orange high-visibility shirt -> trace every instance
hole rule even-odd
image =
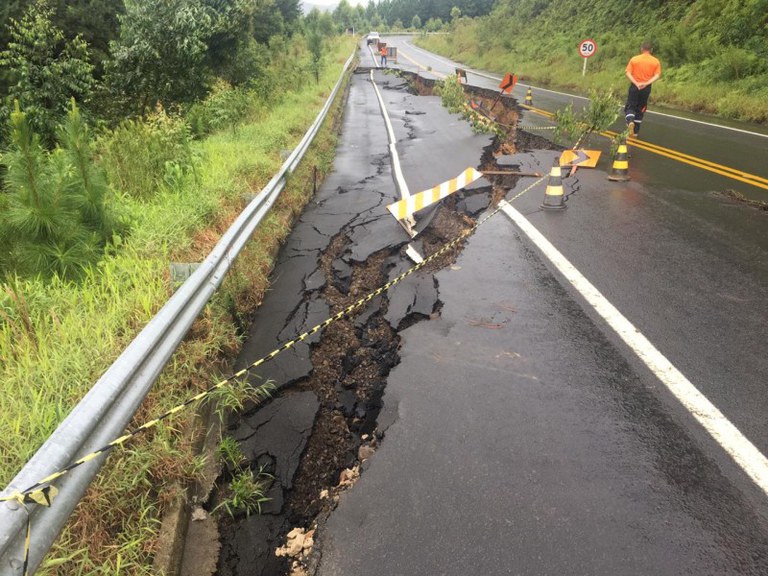
[[[649,53],[642,53],[630,59],[626,69],[638,83],[644,83],[651,79],[654,75],[661,73],[661,68],[660,61]]]

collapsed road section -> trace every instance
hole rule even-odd
[[[764,574],[768,564],[768,532],[764,519],[657,394],[657,382],[626,358],[505,220],[493,217],[465,242],[309,340],[302,340],[265,366],[258,376],[273,380],[279,389],[271,403],[240,415],[228,430],[240,443],[249,467],[266,475],[261,513],[222,519],[217,573],[229,576],[441,573],[458,576],[474,573],[629,574],[643,573]],[[411,266],[403,252],[410,239],[385,208],[397,199],[382,117],[367,76],[356,75],[351,85],[335,172],[323,186],[282,251],[271,290],[257,316],[239,362],[242,367],[370,293]],[[430,188],[469,166],[489,173],[507,170],[542,172],[557,156],[546,141],[511,130],[512,143],[474,134],[463,120],[442,108],[427,84],[374,73],[392,123],[403,172],[411,191]],[[426,258],[475,225],[474,218],[501,197],[516,198],[530,188],[530,180],[498,174],[445,199],[415,226],[423,231],[413,243]],[[528,196],[519,201],[527,216],[562,226],[565,211],[542,213],[539,200]],[[569,177],[567,200],[591,200],[579,187],[583,176]],[[210,511],[218,499],[215,493],[201,507]],[[514,127],[516,119],[510,111],[503,122]],[[523,137],[538,150],[524,151]]]
[[[285,351],[261,367],[253,383],[274,382],[277,389],[271,402],[238,415],[227,431],[240,445],[249,467],[270,479],[259,514],[237,515],[220,523],[218,573],[227,576],[298,574],[314,565],[318,556],[312,552],[313,529],[336,504],[338,491],[352,484],[361,472],[360,465],[374,453],[388,425],[379,418],[387,375],[398,362],[399,331],[440,313],[439,285],[433,274],[454,262],[459,245],[352,314]],[[255,316],[236,368],[240,369],[396,277],[413,264],[403,255],[410,238],[385,207],[400,199],[393,178],[384,121],[367,70],[358,70],[350,84],[335,168],[307,208],[280,253],[267,296]],[[373,76],[390,117],[411,190],[431,187],[467,167],[495,166],[493,151],[501,146],[497,138],[476,133],[457,115],[446,112],[438,97],[417,95],[413,81],[376,70]],[[427,211],[414,246],[427,257],[476,223],[474,219],[499,195],[488,180],[481,179]],[[200,507],[211,511],[218,496],[215,489]],[[187,560],[183,573],[196,574],[196,560]],[[194,521],[187,550],[196,549],[196,531]],[[211,515],[199,514],[199,522],[213,522]],[[222,487],[232,475],[225,470],[220,479]],[[515,119],[512,101],[508,101],[510,119]],[[422,85],[417,92],[429,93]]]

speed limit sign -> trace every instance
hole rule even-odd
[[[589,58],[593,56],[597,51],[597,45],[595,41],[591,39],[584,39],[579,45],[579,54],[584,58]]]

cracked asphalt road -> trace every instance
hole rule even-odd
[[[270,292],[254,318],[248,339],[242,351],[237,365],[238,369],[269,353],[282,343],[321,322],[330,315],[328,305],[319,295],[326,281],[320,269],[320,256],[335,235],[344,229],[352,241],[353,251],[338,263],[339,267],[354,261],[363,261],[374,252],[389,246],[398,246],[408,239],[395,219],[386,216],[385,205],[398,200],[392,179],[383,118],[371,101],[372,89],[366,75],[356,74],[352,78],[349,96],[342,127],[343,138],[338,146],[334,169],[305,210],[279,255],[272,278]],[[260,376],[282,387],[308,375],[312,367],[309,357],[309,345],[320,338],[317,334],[267,363],[260,372]]]
[[[380,420],[388,431],[377,453],[367,462],[360,481],[346,494],[320,534],[322,552],[319,576],[350,574],[382,575],[551,574],[768,574],[768,517],[765,499],[662,389],[657,380],[566,290],[504,216],[496,216],[473,235],[454,267],[437,275],[442,305],[440,317],[402,331],[401,362],[389,376]],[[765,299],[752,308],[722,301],[716,294],[739,293],[739,285],[753,296],[764,293],[765,253],[757,215],[742,207],[724,213],[722,200],[675,190],[634,183],[612,188],[602,171],[581,172],[567,182],[568,192],[578,188],[565,214],[540,212],[541,192],[524,196],[517,207],[598,283],[617,287],[608,291],[684,365],[719,402],[735,403],[732,413],[754,441],[765,443],[764,395],[765,355],[754,342],[732,351],[765,331]],[[472,143],[451,143],[448,136],[445,149],[429,163],[413,162],[428,170],[469,154]],[[523,169],[547,170],[553,153],[521,153],[507,160]],[[726,384],[736,373],[755,392],[724,396]],[[713,253],[724,256],[718,262],[723,278],[710,271]],[[703,345],[693,352],[688,333]],[[725,339],[718,326],[734,336]],[[447,131],[443,123],[431,129]]]
[[[478,574],[755,574],[768,574],[768,512],[765,500],[662,389],[658,383],[556,277],[501,213],[479,228],[452,267],[433,275],[415,276],[388,292],[388,322],[398,328],[409,314],[428,315],[438,297],[442,305],[438,316],[401,329],[400,364],[388,375],[379,427],[387,432],[376,453],[364,465],[362,475],[318,532],[319,575]],[[756,441],[765,442],[764,355],[754,343],[735,351],[765,326],[765,288],[765,248],[749,238],[760,233],[759,222],[742,206],[722,217],[720,199],[679,190],[644,184],[608,185],[603,171],[580,172],[566,183],[574,193],[564,214],[541,213],[541,189],[524,196],[517,207],[646,330],[695,377]],[[325,182],[282,251],[271,291],[255,320],[238,368],[327,317],[328,305],[319,295],[327,279],[318,273],[320,256],[338,230],[345,230],[353,243],[333,265],[337,278],[384,247],[395,251],[407,238],[383,207],[395,198],[383,122],[366,74],[353,77],[334,174]],[[398,78],[375,72],[396,131],[404,174],[413,193],[453,177],[468,166],[477,167],[490,138],[473,134],[459,118],[444,111],[436,98],[410,96]],[[285,387],[312,371],[308,345],[303,344],[267,363],[261,374]],[[506,165],[547,171],[553,153],[532,150],[506,158]],[[237,537],[243,554],[235,574],[251,574],[247,566],[259,560],[247,551],[254,531],[252,523]],[[750,293],[751,310],[735,300],[712,300],[712,294],[738,294],[740,284]],[[707,261],[731,251],[736,257],[719,262],[724,278],[708,272]],[[731,377],[750,392],[733,396],[722,391]],[[696,351],[683,347],[690,334],[703,345]],[[391,278],[408,264],[392,258]],[[730,339],[716,338],[723,326]],[[530,183],[523,179],[510,195]],[[682,263],[696,270],[686,276]]]
[[[344,294],[349,288],[354,268],[381,251],[388,252],[381,267],[392,278],[412,265],[399,251],[410,239],[386,209],[386,205],[399,199],[392,176],[385,126],[367,73],[352,76],[334,169],[310,202],[280,252],[271,281],[271,288],[256,314],[235,368],[246,366],[334,314],[324,296],[329,281]],[[247,411],[231,429],[251,467],[265,466],[276,479],[268,495],[272,500],[263,507],[263,513],[226,527],[220,566],[220,574],[280,574],[280,563],[270,553],[293,519],[286,517],[285,501],[310,433],[305,424],[318,418],[320,404],[314,391],[295,392],[295,385],[304,385],[314,369],[310,349],[323,335],[316,334],[260,366],[254,384],[272,380],[284,394],[262,409]],[[388,107],[392,106],[400,149],[407,149],[417,143],[430,150],[444,150],[451,139],[464,143],[471,142],[460,161],[475,165],[475,148],[489,145],[490,137],[475,135],[467,125],[455,121],[450,133],[435,130],[423,122],[422,100],[408,93],[406,80],[377,71],[374,75]],[[396,329],[408,318],[427,318],[434,312],[439,290],[430,272],[422,271],[409,277],[388,294],[376,299],[357,313],[355,324],[359,330],[385,305],[382,319]],[[450,162],[438,170],[430,155],[417,146],[420,154],[410,153],[406,173],[418,183],[419,162],[431,165],[423,181],[433,185],[432,177],[455,177]],[[361,410],[352,391],[340,389],[337,412],[356,416]],[[340,235],[346,238],[342,252],[332,261],[329,279],[320,260]],[[283,426],[273,418],[263,416],[275,412],[281,415],[297,413],[301,427]],[[433,97],[429,110],[442,123],[448,115]],[[475,183],[475,190],[490,186],[485,181]],[[354,350],[348,351],[349,361],[355,361]],[[382,352],[382,362],[389,362],[389,355]],[[380,392],[371,401],[379,402]]]

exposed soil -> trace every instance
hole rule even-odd
[[[313,426],[280,513],[281,520],[268,520],[265,529],[274,531],[267,541],[285,543],[288,531],[295,536],[295,527],[303,530],[301,537],[311,539],[319,519],[327,517],[338,501],[338,493],[352,485],[359,475],[361,463],[373,453],[385,434],[377,425],[387,376],[399,362],[399,330],[439,313],[438,285],[433,277],[427,282],[423,276],[418,280],[433,291],[430,308],[412,312],[410,306],[404,317],[392,320],[388,293],[382,294],[326,328],[319,342],[311,346],[312,373],[308,377],[296,382],[280,394],[313,393],[319,403]],[[343,231],[334,237],[319,259],[326,282],[321,294],[333,315],[369,294],[405,269],[401,246],[381,250],[360,264],[347,257],[352,243]],[[503,197],[508,189],[515,186],[519,177],[515,175],[488,176],[493,186],[461,191],[444,200],[433,212],[421,217],[432,219],[414,243],[425,258],[433,254],[474,226],[476,216]],[[518,113],[514,99],[504,96],[494,106],[495,118],[510,127],[505,136],[497,137],[482,155],[480,170],[513,171],[508,164],[501,169],[495,159],[524,149],[553,147],[548,140],[515,129]],[[257,573],[262,575],[305,574],[312,569],[317,557],[310,545],[296,554],[271,560]],[[463,240],[417,272],[426,277],[453,263],[463,246]],[[491,90],[471,89],[472,98],[489,108],[497,96]],[[417,77],[411,79],[411,88],[419,94],[431,94],[433,84]],[[237,532],[236,525],[226,530]]]
[[[507,165],[501,168],[495,160],[501,156],[515,154],[520,151],[563,149],[544,137],[516,128],[520,115],[516,100],[512,96],[506,95],[499,96],[499,92],[483,88],[465,85],[464,91],[468,98],[478,104],[483,116],[490,118],[502,129],[492,144],[484,150],[479,167],[480,171],[516,171],[519,167]],[[495,205],[505,197],[507,190],[515,186],[520,176],[516,175],[490,175],[486,177],[493,185],[490,204]],[[411,88],[415,94],[424,96],[433,95],[436,81],[408,72],[400,72],[408,78]]]
[[[326,329],[322,339],[312,350],[313,373],[309,379],[298,385],[303,389],[315,391],[321,402],[321,408],[288,501],[290,514],[296,526],[313,519],[329,501],[319,499],[321,491],[338,485],[340,471],[355,466],[363,435],[372,440],[376,425],[376,418],[381,407],[381,397],[389,370],[398,362],[397,349],[399,341],[394,331],[382,317],[386,307],[386,297],[379,298],[380,307],[371,314],[363,309],[355,316],[337,321]],[[333,265],[349,244],[345,235],[338,235],[320,260],[328,283],[323,295],[331,307],[331,312],[336,313],[373,291],[386,282],[387,260],[392,254],[387,250],[376,253],[364,263],[354,266],[348,279],[340,278]],[[369,315],[364,323],[357,319]]]

